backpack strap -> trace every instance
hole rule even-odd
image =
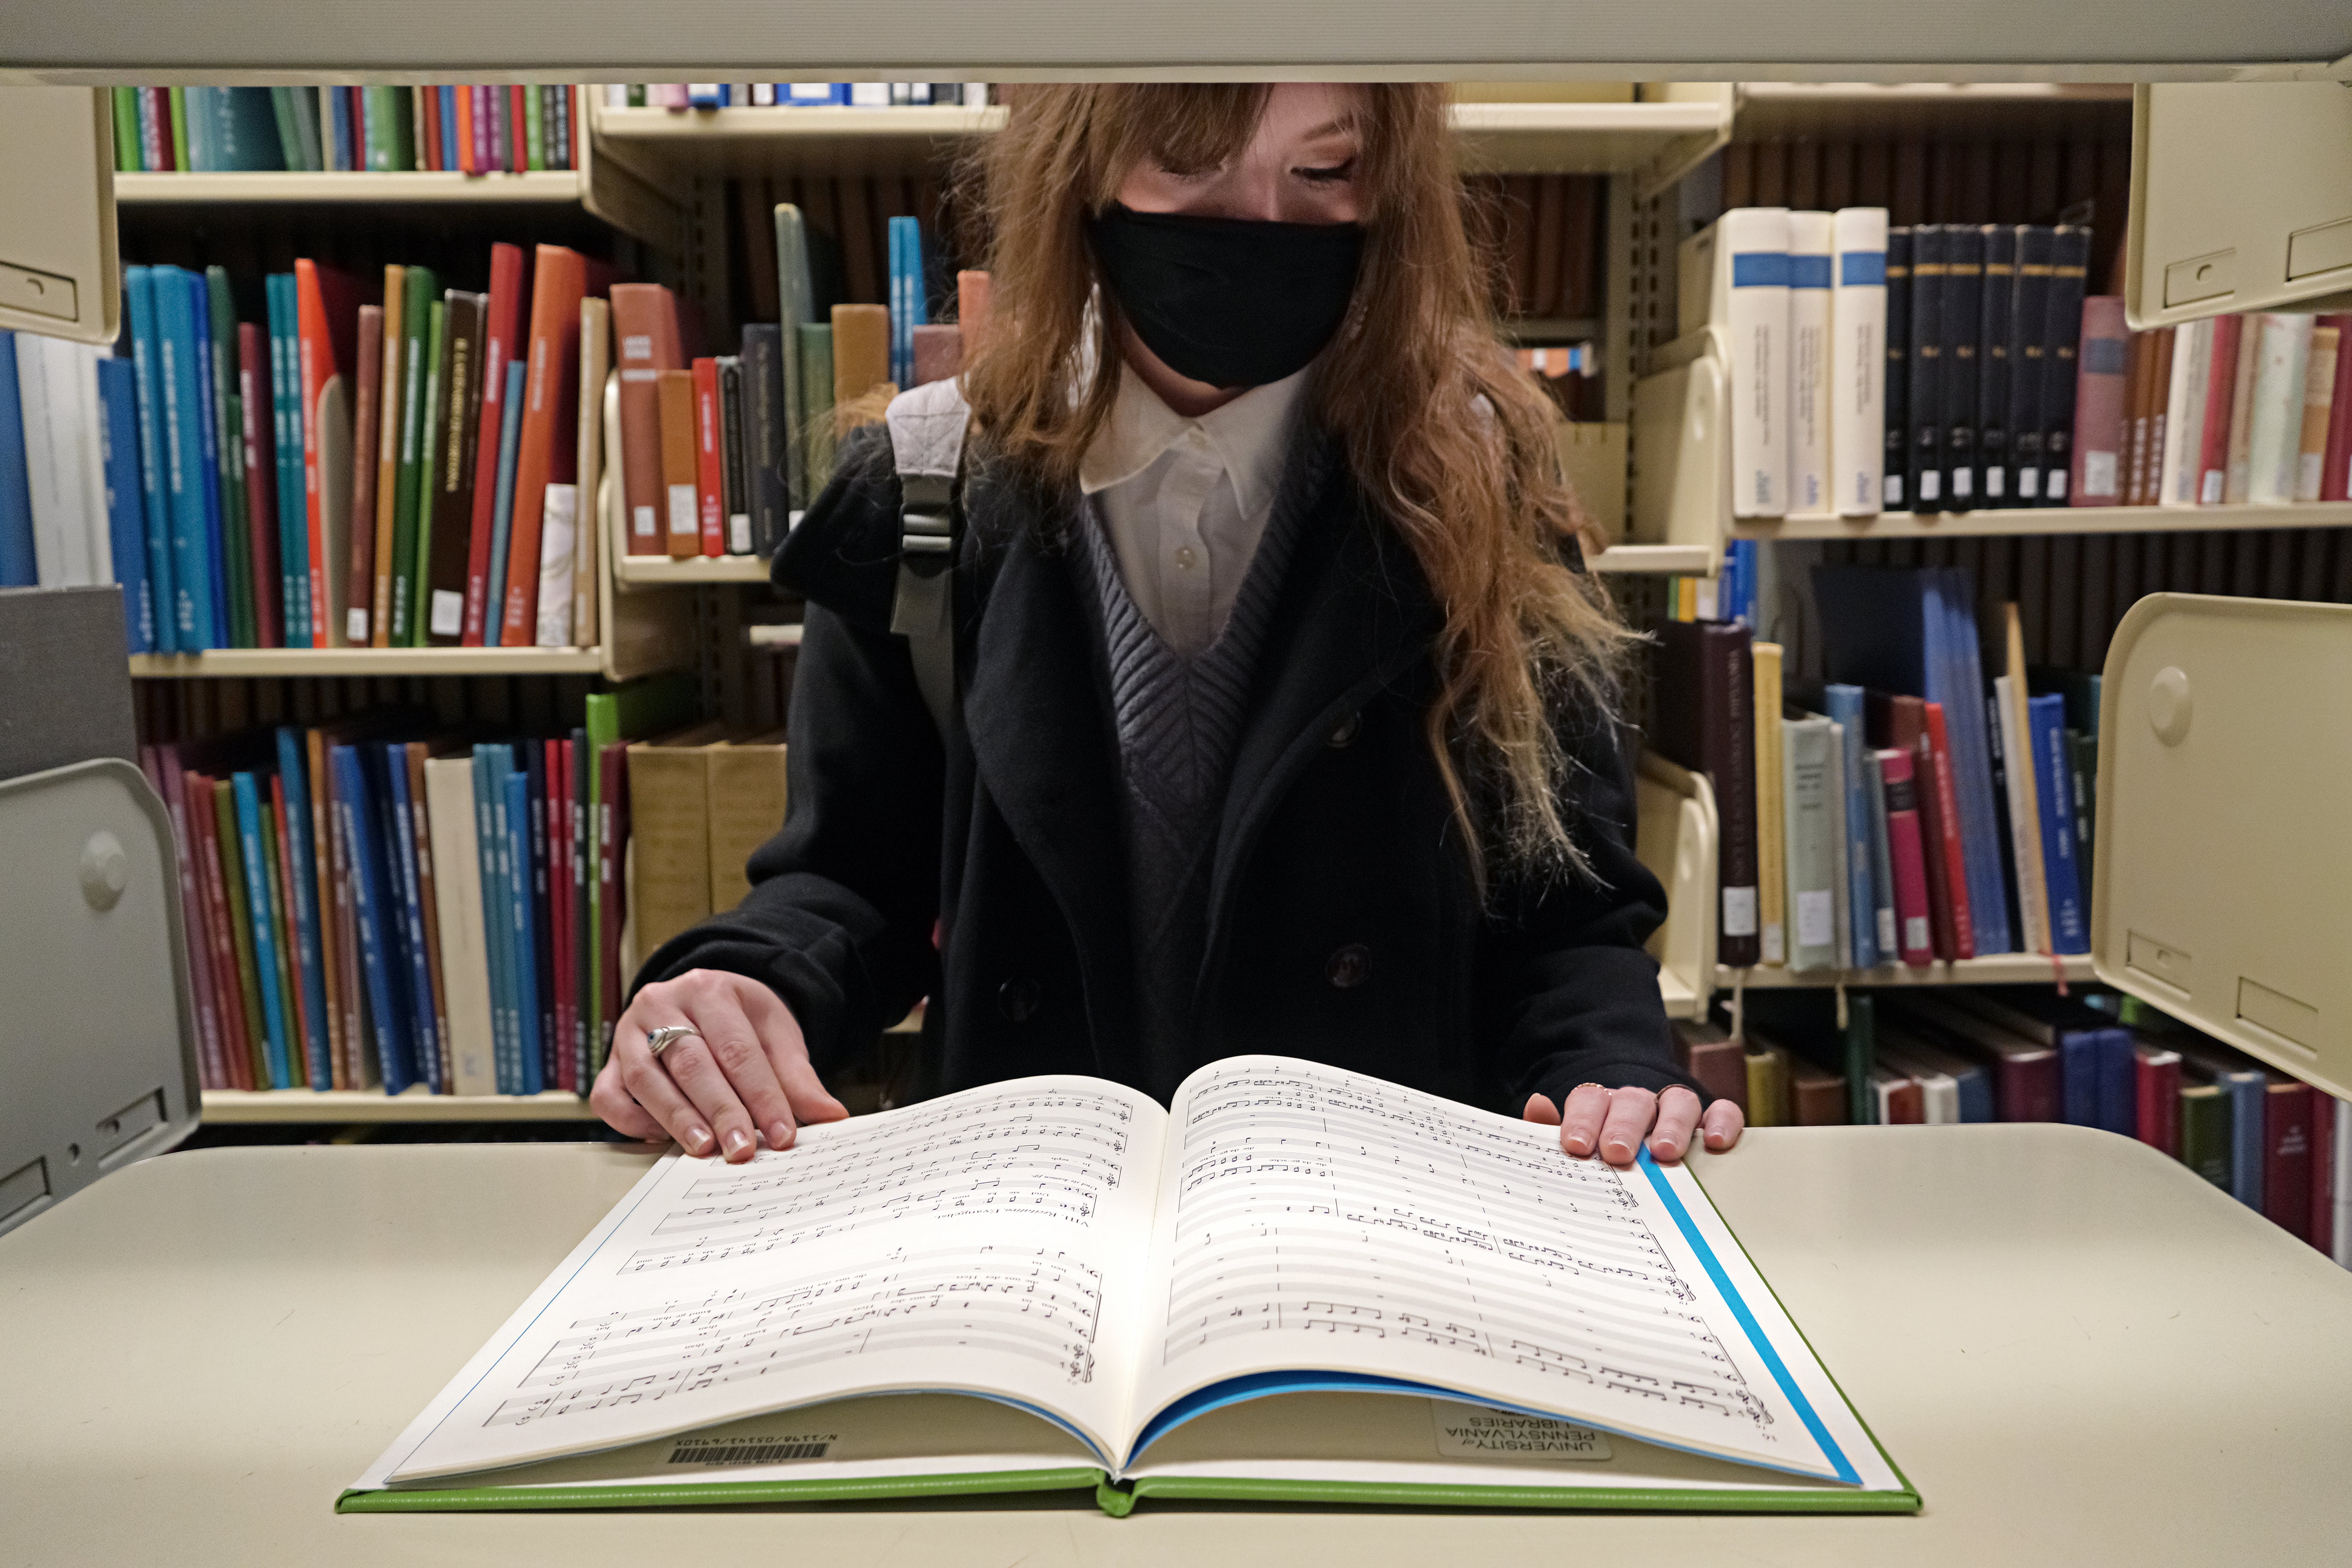
[[[901,491],[901,550],[890,630],[907,638],[919,688],[944,742],[954,701],[952,582],[958,519],[954,494],[970,412],[957,379],[927,383],[892,398],[885,416]]]

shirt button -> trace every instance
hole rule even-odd
[[[1328,738],[1327,744],[1330,749],[1344,749],[1351,745],[1359,736],[1361,725],[1360,712],[1350,712],[1335,729]]]
[[[998,1011],[1007,1020],[1017,1024],[1025,1022],[1035,1013],[1040,998],[1040,986],[1033,980],[1016,978],[1007,980],[1001,985],[997,994]]]
[[[1196,552],[1191,546],[1180,546],[1174,552],[1174,562],[1180,569],[1189,570],[1194,566],[1197,561]]]
[[[1327,962],[1327,978],[1335,988],[1350,989],[1361,984],[1369,978],[1369,949],[1361,944],[1350,943],[1335,950]]]

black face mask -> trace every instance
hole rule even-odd
[[[1305,367],[1339,329],[1352,295],[1365,229],[1359,224],[1315,225],[1134,212],[1115,203],[1089,223],[1094,251],[1108,286],[1145,345],[1180,375],[1219,387],[1258,385],[1284,379]]]

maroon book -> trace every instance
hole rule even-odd
[[[1890,1017],[1937,1045],[1989,1068],[1994,1091],[1996,1119],[2002,1121],[2063,1121],[2062,1059],[2058,1049],[2022,1036],[1936,996],[1895,995],[1882,993],[1879,1005],[1888,1009]]]
[[[2269,1077],[2264,1104],[2263,1142],[2263,1207],[2267,1217],[2298,1237],[2308,1236],[2313,1183],[2311,1164],[2313,1092],[2308,1085],[2274,1071]]]
[[[285,647],[283,607],[299,595],[289,595],[280,570],[279,527],[275,486],[276,462],[273,423],[259,411],[273,405],[268,351],[258,325],[247,322],[237,325],[238,393],[241,402],[240,451],[244,477],[257,647]]]
[[[2333,1179],[2338,1101],[2330,1094],[2315,1089],[2312,1092],[2310,1157],[2311,1173],[2309,1240],[2315,1247],[2332,1257],[2335,1237],[2335,1197]]]
[[[2135,1047],[2135,1077],[2137,1095],[2137,1135],[2139,1141],[2177,1160],[2179,1153],[2179,1092],[2181,1085],[2181,1063],[2178,1051],[2144,1044]]]
[[[1746,1116],[1748,1079],[1744,1047],[1716,1025],[1678,1020],[1674,1025],[1675,1047],[1678,1068],[1711,1098],[1731,1100]]]
[[[1668,621],[1661,627],[1655,724],[1650,742],[1662,755],[1685,768],[1709,776],[1718,817],[1719,890],[1717,962],[1736,968],[1754,965],[1761,959],[1758,918],[1758,851],[1751,637],[1748,626],[1735,623]]]

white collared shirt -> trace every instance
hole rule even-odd
[[[1223,631],[1272,512],[1309,370],[1256,388],[1196,420],[1175,414],[1130,368],[1125,369],[1112,414],[1080,463],[1080,488],[1097,500],[1128,593],[1151,627],[1176,651],[1192,656],[1208,647]]]

